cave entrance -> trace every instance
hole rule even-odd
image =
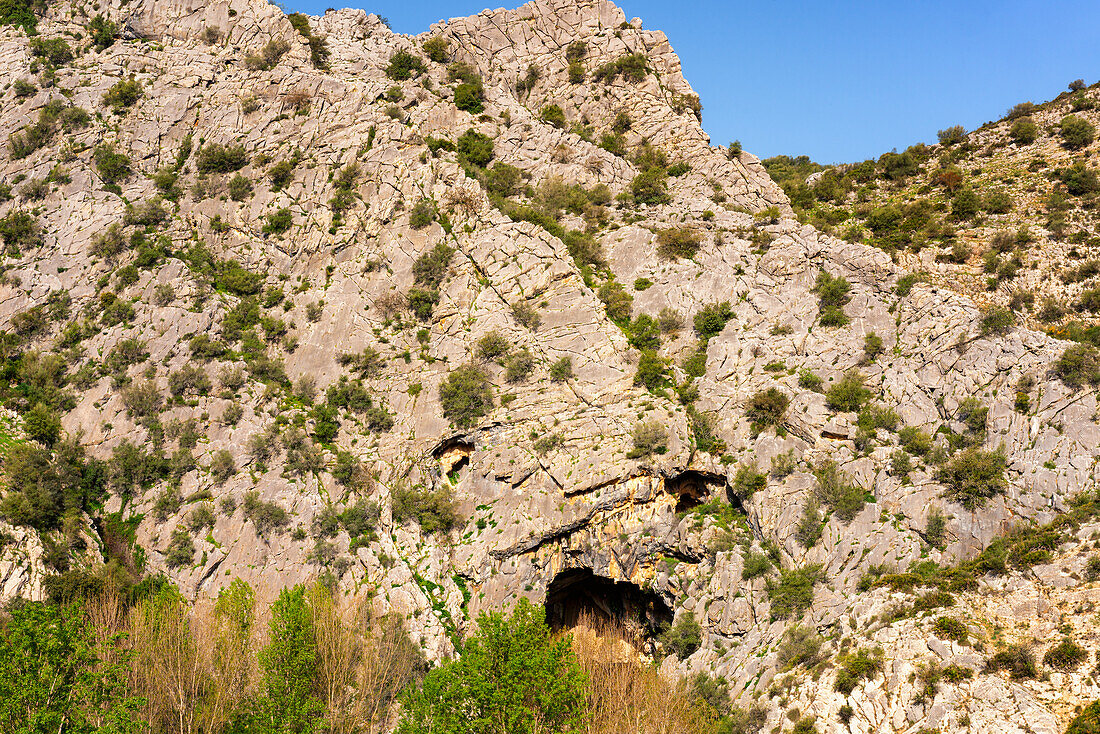
[[[672,478],[666,479],[665,485],[668,491],[677,497],[676,512],[685,512],[702,504],[706,498],[715,491],[726,487],[726,480],[724,476],[695,470],[687,470]]]
[[[470,457],[474,450],[474,442],[465,437],[454,437],[441,442],[433,451],[433,457],[439,461],[444,474],[448,476],[454,475],[469,464]]]
[[[547,590],[546,604],[547,620],[553,630],[558,631],[583,625],[592,628],[598,633],[621,633],[637,647],[642,648],[663,629],[670,625],[673,619],[673,611],[659,594],[644,590],[632,582],[621,582],[595,575],[590,569],[568,569],[558,573]]]

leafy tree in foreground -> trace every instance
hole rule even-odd
[[[0,730],[12,734],[126,734],[141,730],[137,713],[144,701],[126,694],[123,665],[107,662],[118,655],[100,655],[93,634],[79,610],[35,603],[14,606],[0,633]]]
[[[568,637],[554,638],[546,623],[544,610],[521,598],[509,620],[499,613],[480,616],[478,623],[478,633],[466,641],[461,658],[430,672],[420,688],[411,690],[405,697],[405,713],[397,730],[398,734],[533,734],[537,732],[581,732],[586,718],[585,697],[587,681],[579,666]]]

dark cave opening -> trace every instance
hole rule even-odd
[[[553,630],[558,631],[584,625],[597,631],[624,632],[640,648],[673,622],[673,611],[659,593],[645,590],[632,582],[622,582],[596,575],[589,569],[567,569],[558,573],[547,590],[546,603],[547,621]]]
[[[666,480],[665,485],[667,490],[678,497],[676,512],[685,512],[704,503],[706,498],[716,491],[726,487],[726,480],[725,476],[694,470],[688,470]]]

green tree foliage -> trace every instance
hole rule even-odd
[[[771,606],[771,614],[773,618],[782,619],[800,615],[813,603],[814,587],[822,575],[820,566],[812,565],[797,569],[780,571],[779,581],[769,581],[767,590]]]
[[[826,404],[831,409],[844,412],[857,412],[871,398],[873,393],[864,386],[865,377],[858,371],[853,369],[845,373],[843,377],[839,380],[826,391]]]
[[[231,173],[244,167],[248,162],[248,156],[243,146],[226,146],[221,144],[213,143],[203,147],[198,153],[196,165],[199,173]]]
[[[822,269],[818,275],[813,291],[818,295],[820,319],[822,326],[844,326],[849,320],[843,309],[850,299],[851,284],[844,278],[839,276],[834,277]]]
[[[0,513],[12,523],[29,526],[42,531],[58,529],[66,515],[86,510],[103,496],[106,479],[105,467],[98,461],[85,459],[83,447],[70,439],[56,445],[53,452],[31,444],[15,444],[10,450],[4,465],[9,484],[8,491],[0,504]]]
[[[127,693],[123,653],[114,638],[99,644],[81,610],[29,602],[13,606],[0,629],[0,729],[11,734],[129,734],[141,731],[138,715],[143,702]]]
[[[1007,487],[1007,482],[1004,475],[1007,465],[1006,455],[1000,450],[992,452],[973,447],[956,454],[951,460],[937,471],[936,479],[945,485],[944,496],[971,511],[983,507],[990,498],[1004,493]]]
[[[403,50],[395,53],[391,58],[386,70],[386,74],[392,79],[399,81],[407,80],[422,73],[427,69],[422,58]]]
[[[1084,118],[1074,115],[1066,115],[1060,122],[1059,129],[1064,145],[1068,148],[1075,150],[1088,146],[1095,138],[1096,131],[1094,126]]]
[[[700,338],[705,341],[719,334],[733,316],[732,308],[728,301],[705,304],[693,317],[693,325]]]
[[[144,90],[140,82],[133,78],[122,80],[111,86],[103,96],[103,102],[110,107],[114,108],[115,112],[121,112],[137,103],[144,95]]]
[[[681,660],[687,658],[699,649],[702,643],[702,629],[692,612],[688,611],[680,615],[672,626],[667,629],[660,637],[660,641],[664,650]]]
[[[318,657],[316,634],[305,588],[299,585],[282,591],[273,606],[269,630],[269,643],[260,653],[262,680],[261,692],[236,714],[228,729],[229,734],[309,734],[325,730],[324,706],[315,694],[315,677],[317,673]]]
[[[450,372],[439,388],[439,394],[444,416],[454,422],[456,426],[464,428],[472,426],[476,421],[492,411],[494,404],[491,386],[488,376],[481,368],[474,365],[464,365]]]
[[[36,11],[40,12],[45,9],[45,3],[40,0],[0,0],[0,25],[9,25],[22,27],[29,34],[33,34],[36,30],[37,22]]]
[[[419,687],[409,691],[404,698],[405,711],[397,730],[398,734],[532,734],[549,731],[570,734],[582,731],[586,716],[586,680],[571,649],[569,637],[554,637],[545,621],[544,610],[521,598],[509,619],[498,612],[478,617],[478,632],[465,642],[460,658],[433,670]]]
[[[1094,701],[1083,708],[1084,709],[1070,722],[1065,734],[1100,734],[1100,701]]]
[[[485,166],[492,160],[494,156],[492,139],[470,128],[456,141],[456,150],[465,161],[480,168]]]
[[[657,252],[660,257],[667,259],[691,258],[696,254],[702,243],[699,234],[693,229],[689,227],[662,229],[657,235]]]
[[[432,62],[439,63],[446,63],[448,56],[448,50],[449,44],[448,40],[440,36],[436,36],[425,41],[422,47],[425,53]]]
[[[1085,344],[1074,344],[1066,349],[1053,366],[1053,372],[1069,387],[1078,388],[1085,384],[1095,385],[1100,384],[1100,354],[1095,347]]]
[[[769,426],[778,426],[782,424],[785,415],[790,401],[788,395],[773,387],[766,390],[757,392],[748,402],[745,409],[746,417],[752,422],[753,430],[758,432]]]
[[[1029,117],[1024,117],[1016,120],[1011,127],[1009,133],[1010,138],[1018,145],[1027,145],[1032,143],[1039,137],[1039,129],[1035,122]]]
[[[434,490],[419,486],[409,487],[397,486],[391,492],[391,511],[394,522],[400,524],[411,519],[415,520],[420,526],[422,533],[427,534],[449,531],[461,523],[453,494],[446,486]]]

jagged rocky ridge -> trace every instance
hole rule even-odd
[[[978,308],[954,292],[919,282],[898,296],[899,271],[884,252],[824,235],[795,221],[786,198],[752,155],[711,147],[669,41],[607,2],[547,0],[439,24],[418,38],[393,34],[375,15],[344,9],[308,21],[330,51],[325,70],[312,63],[309,43],[278,8],[257,0],[102,3],[130,37],[57,66],[54,83],[21,96],[13,86],[1,96],[0,136],[23,135],[51,100],[84,108],[93,118],[19,158],[11,147],[0,158],[0,178],[16,189],[0,214],[31,213],[42,238],[6,263],[0,310],[23,349],[62,355],[74,404],[62,426],[110,469],[112,494],[103,512],[133,519],[148,571],[164,571],[190,596],[210,594],[241,576],[266,593],[328,572],[348,594],[373,595],[383,609],[399,611],[431,657],[442,658],[478,612],[508,606],[520,595],[554,603],[565,618],[579,605],[603,603],[661,623],[692,613],[704,632],[698,652],[662,663],[670,676],[701,670],[726,678],[739,702],[762,701],[775,725],[792,706],[839,730],[1058,731],[1077,706],[1099,695],[1087,669],[1023,682],[982,668],[997,644],[1016,640],[1051,646],[1067,623],[1091,652],[1088,612],[1095,590],[1086,582],[1084,545],[1064,544],[1051,561],[959,593],[951,615],[966,622],[985,650],[937,638],[932,615],[888,619],[912,594],[860,581],[870,569],[971,557],[1016,524],[1051,522],[1083,491],[1095,491],[1096,395],[1049,374],[1067,344],[1025,329],[983,335]],[[495,160],[520,169],[533,188],[549,179],[631,193],[643,141],[680,167],[667,181],[668,201],[645,204],[632,197],[560,213],[564,230],[592,230],[608,267],[581,267],[562,238],[490,200],[471,161],[448,149],[471,129],[491,139]],[[830,408],[807,374],[834,385],[859,368],[877,406],[895,410],[903,425],[925,430],[944,453],[969,439],[1006,456],[1005,491],[969,508],[951,501],[930,458],[904,476],[895,467],[899,426],[859,427],[856,413]],[[63,534],[10,526],[2,564],[4,596],[43,596],[49,548],[59,537],[86,539],[72,566],[89,568],[111,553],[99,522]],[[697,390],[691,414],[670,386],[648,390],[635,379],[644,357],[606,310],[610,278],[632,293],[631,317],[675,309],[685,325],[662,335],[658,357],[676,360],[669,381]],[[776,648],[796,619],[825,635],[828,654],[880,646],[885,669],[846,695],[835,688],[837,665],[814,676],[781,670]],[[305,376],[320,394],[362,365],[339,358],[369,349],[381,357],[362,372],[374,407],[384,406],[393,424],[340,410],[338,433],[322,447]],[[494,409],[467,428],[443,416],[438,390],[452,369],[480,362],[493,378]],[[864,498],[852,519],[815,509],[821,539],[807,549],[798,531],[820,490],[813,469],[832,459]],[[783,619],[774,606],[778,569],[745,580],[745,558],[771,552],[785,570],[821,567],[809,607]],[[445,534],[393,519],[394,496],[417,489],[453,492],[461,522]],[[448,40],[447,56],[471,66],[484,82],[484,110],[475,114],[457,109],[446,63],[428,62],[422,46],[430,37]],[[417,259],[442,243],[455,251],[430,314],[420,318],[406,308]],[[143,482],[118,457],[126,442],[171,456],[191,432],[195,468]],[[361,499],[380,506],[376,537],[321,533],[327,508],[346,509]],[[728,322],[705,343],[705,373],[693,380],[681,365],[698,347],[691,320],[705,305],[729,302]],[[33,79],[42,67],[23,31],[2,30],[0,62],[8,79]],[[91,10],[64,3],[52,7],[37,30],[81,48]],[[478,358],[478,340],[496,330],[534,363],[510,382],[501,366]],[[973,668],[977,677],[942,683],[932,697],[915,701],[912,677],[929,660]],[[819,323],[821,270],[851,283],[844,326]],[[749,401],[771,387],[790,397],[781,428],[757,431],[745,416]],[[659,232],[682,228],[696,232],[702,244],[691,259],[659,256]],[[750,492],[739,472],[791,451],[798,464]],[[202,172],[202,151],[216,145],[244,147],[240,170]],[[63,292],[72,298],[67,317],[28,330],[25,315]],[[101,244],[115,224],[126,243],[147,225],[160,253]],[[652,420],[665,429],[664,451],[638,456],[635,433]],[[399,50],[424,58],[425,72],[395,81],[386,71]],[[112,110],[104,94],[131,77],[143,87],[140,99]],[[130,157],[133,175],[105,181],[104,145]],[[596,71],[633,53],[645,56],[644,73],[599,77]],[[265,528],[249,503],[290,513],[285,526]],[[584,81],[571,81],[567,49],[584,40]],[[337,449],[361,462],[353,482],[336,480]],[[279,39],[289,46],[274,64],[245,60]],[[179,533],[191,536],[191,561],[168,563]],[[590,142],[622,129],[623,156]],[[263,314],[250,346],[229,332]],[[295,161],[285,186],[270,185],[272,165]],[[1016,410],[1017,385],[1032,377],[1028,412]],[[136,390],[177,397],[142,408]],[[864,345],[871,332],[883,340],[882,353],[869,359]],[[974,404],[987,408],[984,426],[966,425]],[[549,369],[569,358],[572,376],[553,380]],[[191,522],[200,506],[213,514],[212,527]],[[145,204],[165,195],[163,223]],[[230,183],[239,173],[252,192],[238,197]],[[928,520],[941,515],[946,527],[931,539]],[[178,165],[174,184],[155,174]],[[565,125],[543,110],[560,105]],[[88,322],[78,339],[64,329]],[[1096,523],[1076,531],[1084,544]]]

